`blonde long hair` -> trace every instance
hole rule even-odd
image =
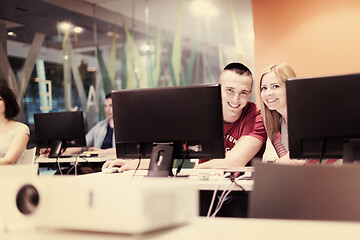
[[[270,110],[262,100],[261,99],[260,103],[261,112],[265,127],[267,134],[271,141],[272,140],[273,140],[275,135],[280,131],[280,121],[281,117],[280,113],[275,110]],[[281,77],[282,81],[285,83],[288,78],[292,78],[296,77],[296,75],[294,71],[291,67],[291,66],[286,63],[282,63],[278,64],[275,64],[270,66],[264,70],[260,78],[257,91],[258,91],[258,95],[261,98],[261,87],[263,76],[271,72],[273,72],[277,75]]]

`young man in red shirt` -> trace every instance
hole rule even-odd
[[[230,63],[225,67],[220,76],[219,81],[221,89],[223,112],[225,147],[226,155],[225,159],[200,160],[199,164],[195,168],[218,168],[241,167],[247,165],[254,156],[262,157],[266,140],[266,133],[260,112],[254,103],[249,102],[253,81],[251,71],[244,65],[240,63]]]
[[[244,65],[240,63],[230,63],[224,69],[220,76],[219,81],[221,88],[223,110],[224,132],[226,157],[222,159],[200,160],[200,163],[194,168],[220,168],[241,167],[246,165],[256,156],[262,157],[266,140],[266,131],[259,111],[254,103],[249,102],[253,81],[251,71]],[[120,166],[119,172],[135,169],[139,160],[128,160],[116,159],[118,160],[108,161],[103,165],[103,170],[111,167]],[[149,165],[149,159],[143,159],[138,169],[148,169]]]

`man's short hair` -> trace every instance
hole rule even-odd
[[[111,93],[108,93],[105,98],[106,99],[112,98],[111,97]]]
[[[230,63],[226,66],[225,67],[223,70],[227,70],[234,71],[238,74],[241,75],[248,75],[252,76],[252,74],[249,68],[242,64],[237,62],[233,62],[231,63]]]
[[[20,111],[16,96],[12,90],[8,87],[4,85],[1,85],[0,88],[0,95],[5,105],[5,118],[7,119],[11,119],[15,117],[19,112]]]

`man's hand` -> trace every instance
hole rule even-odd
[[[139,161],[138,159],[134,160],[129,160],[118,159],[114,160],[109,160],[104,163],[102,167],[102,170],[114,168],[112,167],[120,167],[118,170],[118,172],[122,172],[130,170],[134,170],[137,168]],[[147,169],[149,168],[150,160],[151,159],[142,159],[140,164],[139,169]]]
[[[39,154],[44,156],[47,157],[49,156],[51,149],[49,148],[40,148],[39,153]]]
[[[94,147],[90,147],[86,150],[89,151],[95,151],[100,152],[98,151],[103,151],[103,149],[98,148]]]
[[[117,159],[115,160],[109,160],[104,163],[102,167],[102,171],[104,171],[106,169],[110,169],[114,167],[120,167],[118,170],[118,172],[121,172],[131,170],[135,170],[137,166],[138,162],[138,160],[129,160]]]

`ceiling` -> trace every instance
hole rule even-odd
[[[172,39],[176,25],[176,12],[180,8],[181,22],[181,34],[184,42],[194,42],[196,39],[203,43],[215,46],[219,44],[234,46],[234,31],[231,16],[230,1],[216,0],[208,0],[218,12],[217,16],[207,19],[195,15],[191,10],[191,5],[194,0],[98,0],[0,0],[0,19],[5,20],[7,28],[18,32],[17,38],[12,40],[30,43],[35,32],[42,32],[46,34],[45,46],[61,48],[61,44],[56,27],[58,21],[69,20],[85,29],[81,36],[78,47],[93,46],[95,39],[93,31],[95,21],[96,22],[97,34],[96,38],[102,44],[111,43],[111,38],[106,36],[107,31],[113,31],[113,25],[123,26],[119,16],[123,16],[128,27],[135,32],[135,41],[144,41],[147,28],[152,36],[156,34],[158,27]],[[240,36],[245,50],[253,48],[253,30],[251,0],[232,1],[234,7]],[[146,18],[145,9],[148,9],[148,21]],[[94,22],[93,15],[97,16]],[[208,12],[207,8],[202,12]]]
[[[85,15],[44,2],[36,0],[0,0],[0,22],[5,23],[6,25],[7,31],[14,31],[17,37],[7,36],[8,40],[25,43],[31,43],[36,32],[45,34],[44,46],[57,49],[62,49],[62,42],[56,27],[58,22],[63,21],[71,21],[84,28],[86,30],[79,36],[79,40],[75,47],[85,47],[94,45],[93,28],[93,19]],[[97,22],[99,34],[105,36],[108,28],[108,24],[102,21]],[[105,42],[111,42],[111,38],[100,38],[100,41]]]
[[[180,9],[182,46],[191,48],[195,41],[200,41],[202,46],[211,46],[216,52],[219,45],[228,46],[230,51],[234,51],[235,44],[233,23],[230,6],[232,2],[235,14],[237,29],[240,33],[240,38],[244,55],[252,57],[254,49],[253,42],[253,31],[252,8],[251,0],[208,0],[218,12],[216,16],[209,18],[194,15],[191,6],[195,0],[75,0],[0,0],[0,21],[6,24],[7,30],[16,32],[18,37],[7,36],[8,40],[27,43],[31,43],[36,32],[44,33],[46,37],[44,46],[57,49],[62,49],[62,42],[56,27],[58,22],[68,20],[85,29],[82,34],[70,36],[77,40],[73,47],[79,51],[89,49],[92,53],[96,42],[101,46],[110,45],[112,37],[107,36],[108,31],[113,31],[115,25],[119,28],[123,27],[121,16],[134,35],[134,39],[138,45],[146,43],[146,30],[150,36],[155,36],[159,28],[169,41],[173,40],[177,22],[177,10]],[[209,12],[208,7],[200,10],[203,14]]]
[[[94,4],[110,11],[124,15],[130,19],[134,18],[138,22],[143,23],[144,27],[147,21],[151,27],[158,27],[168,32],[173,33],[176,26],[176,20],[177,10],[180,9],[181,19],[181,33],[187,39],[192,39],[197,38],[201,39],[205,42],[215,45],[222,43],[230,45],[234,45],[233,26],[230,4],[232,3],[236,17],[238,28],[241,34],[242,42],[253,41],[252,5],[251,0],[206,0],[217,12],[216,16],[206,18],[204,15],[212,9],[207,8],[203,9],[197,9],[197,13],[202,13],[202,16],[196,16],[193,11],[193,3],[200,0],[109,0],[83,0],[89,3]],[[148,9],[148,22],[146,19],[146,9]]]

